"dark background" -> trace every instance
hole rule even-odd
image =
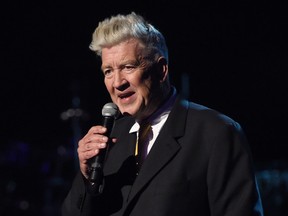
[[[59,207],[68,190],[77,169],[77,159],[75,153],[77,142],[90,126],[101,121],[101,110],[104,104],[110,101],[103,84],[103,78],[99,70],[100,62],[89,48],[91,36],[99,21],[111,15],[134,11],[143,15],[165,35],[170,53],[170,70],[172,82],[187,98],[223,112],[238,121],[245,130],[250,143],[266,216],[287,216],[288,197],[287,136],[288,81],[287,1],[210,1],[206,0],[182,1],[155,0],[113,1],[79,1],[75,2],[66,0],[26,1],[15,0],[1,2],[0,13],[1,34],[0,39],[1,57],[0,90],[1,119],[0,124],[0,216],[51,215],[58,215]]]

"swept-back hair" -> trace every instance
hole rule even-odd
[[[156,59],[161,56],[165,57],[168,63],[168,51],[165,39],[161,32],[157,30],[154,26],[147,22],[142,16],[138,15],[134,12],[127,15],[118,14],[118,15],[107,18],[101,22],[100,21],[98,26],[94,32],[92,37],[92,41],[90,45],[90,49],[96,52],[97,55],[102,56],[102,48],[112,46],[124,41],[128,40],[132,38],[138,39],[144,46],[149,55],[152,56]]]

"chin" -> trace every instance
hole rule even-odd
[[[133,112],[129,110],[125,109],[122,113],[123,115],[134,116],[135,116],[135,112]]]
[[[136,117],[136,116],[139,112],[137,108],[133,107],[119,107],[120,110],[123,115]]]

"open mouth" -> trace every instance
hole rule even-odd
[[[126,99],[133,95],[135,93],[133,92],[129,92],[121,94],[120,94],[117,96],[121,99]]]

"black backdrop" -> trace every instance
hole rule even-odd
[[[288,185],[286,142],[288,97],[287,74],[288,70],[287,39],[287,2],[275,1],[205,1],[195,0],[190,2],[161,0],[108,1],[100,2],[94,1],[72,2],[67,0],[59,1],[25,1],[15,0],[3,3],[1,7],[1,56],[0,91],[1,96],[0,147],[1,177],[0,214],[12,216],[17,215],[42,215],[57,214],[61,201],[67,192],[77,166],[75,151],[77,141],[91,125],[99,122],[102,106],[110,100],[103,84],[103,78],[99,70],[100,62],[88,47],[91,40],[91,35],[99,21],[108,16],[120,13],[138,12],[152,22],[166,37],[170,54],[170,71],[173,84],[190,99],[225,113],[239,122],[243,127],[251,144],[251,148],[262,191],[266,214],[276,216],[287,215],[287,195]]]

